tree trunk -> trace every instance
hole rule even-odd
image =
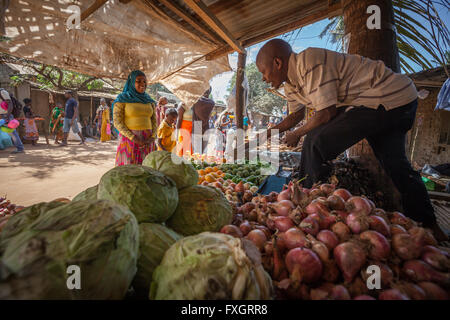
[[[394,13],[391,0],[343,0],[343,6],[345,33],[348,38],[348,54],[357,54],[375,60],[381,60],[390,68],[395,72],[400,72],[400,64],[395,29]],[[377,187],[384,193],[387,207],[389,209],[401,210],[401,198],[399,193],[388,176],[381,167],[367,141],[364,140],[349,149],[349,155],[369,169],[375,179]],[[380,8],[381,22],[381,29],[369,29],[367,25],[367,20],[375,13],[367,13],[367,8],[372,5],[376,5]]]

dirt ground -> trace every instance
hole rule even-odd
[[[25,143],[25,153],[12,155],[11,152],[16,149],[12,147],[0,151],[0,196],[6,195],[12,203],[25,206],[44,201],[50,201],[62,197],[71,199],[80,192],[87,188],[97,184],[104,173],[114,167],[115,156],[118,140],[103,143],[91,141],[84,146],[75,141],[69,141],[68,147],[60,147],[52,143],[48,146],[42,137],[37,146]]]

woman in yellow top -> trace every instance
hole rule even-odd
[[[147,82],[145,74],[139,70],[135,70],[129,75],[122,93],[116,99],[113,104],[113,119],[115,128],[119,131],[120,135],[116,158],[116,166],[131,164],[142,164],[143,159],[151,152],[155,150],[155,141],[157,130],[155,108],[156,103],[145,91],[147,86]]]
[[[192,156],[192,131],[193,127],[192,118],[193,112],[192,108],[188,108],[182,103],[178,108],[177,112],[178,112],[177,128],[178,132],[178,139],[179,143],[177,146],[177,155],[181,157],[189,152]]]
[[[104,98],[101,98],[100,103],[101,101],[101,104],[97,112],[98,120],[102,122],[100,124],[101,132],[101,136],[100,140],[101,142],[105,142],[111,140],[111,135],[110,130],[112,129],[109,129],[109,134],[108,131],[108,125],[110,125],[110,110]]]

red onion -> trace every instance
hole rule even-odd
[[[411,300],[407,296],[396,289],[387,289],[389,290],[385,290],[379,294],[378,299],[381,300]]]
[[[363,249],[359,246],[353,243],[349,242],[344,242],[335,247],[333,252],[335,260],[339,268],[342,272],[345,280],[349,284],[365,263],[366,261],[366,254]]]
[[[258,217],[258,213],[257,209],[255,209],[251,210],[249,213],[245,214],[244,212],[244,218],[250,221],[256,221]]]
[[[302,192],[307,193],[305,194],[309,195],[311,190],[307,188],[301,188]]]
[[[335,215],[330,215],[328,216],[323,218],[321,221],[320,225],[319,225],[321,230],[325,229],[329,229],[332,225],[336,223],[338,219],[337,218]]]
[[[282,200],[282,201],[268,205],[275,210],[278,215],[283,216],[289,216],[290,213],[295,207],[291,201],[289,200]]]
[[[409,260],[404,263],[402,271],[407,277],[416,282],[429,281],[446,286],[450,285],[450,273],[444,273],[437,271],[430,266],[424,262],[420,260]]]
[[[407,230],[414,226],[415,224],[412,220],[403,215],[402,213],[398,212],[391,212],[393,213],[389,213],[389,217],[391,224],[397,224],[403,227]]]
[[[281,231],[279,232],[284,232],[293,227],[294,227],[294,223],[293,222],[289,217],[281,216],[277,216],[270,218],[273,220],[275,229]]]
[[[242,222],[239,227],[243,235],[246,236],[252,229],[252,227],[250,223],[248,223],[250,222],[246,220]]]
[[[412,235],[414,239],[420,239],[424,244],[429,245],[435,246],[439,244],[438,243],[429,229],[427,229],[419,227],[411,227],[408,231],[408,233]]]
[[[278,197],[278,193],[274,191],[270,192],[267,196],[266,195],[268,202],[276,202]]]
[[[339,239],[340,242],[344,242],[348,240],[350,238],[350,234],[351,232],[349,228],[345,223],[341,222],[338,222],[333,225],[332,224],[331,231],[332,231],[336,234]]]
[[[372,208],[369,202],[364,198],[358,196],[354,196],[352,197],[346,201],[346,208],[348,212],[353,213],[359,213],[363,215],[369,215],[372,210]]]
[[[265,226],[261,225],[257,225],[256,224],[255,229],[259,229],[259,230],[263,231],[268,239],[272,236],[272,232]]]
[[[289,229],[281,235],[280,234],[280,238],[283,238],[284,242],[286,248],[290,250],[291,249],[299,247],[307,247],[309,246],[309,242],[306,237],[304,233],[299,229],[295,227]]]
[[[340,210],[335,210],[331,212],[331,215],[334,215],[340,219],[340,220],[345,221],[349,214],[348,212]]]
[[[311,289],[311,293],[310,294],[311,300],[326,300],[328,299],[331,292],[334,287],[334,284],[332,283],[323,283],[322,285],[316,288]]]
[[[337,195],[332,195],[327,198],[327,202],[330,209],[335,210],[345,210],[345,202],[343,198]]]
[[[368,295],[358,295],[360,296],[356,296],[353,300],[376,300],[376,299]]]
[[[327,195],[321,190],[316,188],[309,190],[309,195],[311,199],[315,199],[319,197]]]
[[[367,267],[373,265],[380,267],[381,277],[380,277],[382,288],[389,288],[394,280],[394,273],[391,268],[387,265],[378,261],[371,261],[367,262]],[[367,280],[371,274],[367,272],[367,268],[361,270],[361,276],[364,281],[367,282]]]
[[[335,185],[331,184],[323,184],[319,187],[322,192],[323,192],[327,195],[328,195],[332,194],[335,190]]]
[[[392,238],[392,246],[397,256],[404,260],[416,259],[420,256],[421,252],[421,245],[414,241],[411,235],[407,234],[399,233],[401,234],[394,234]]]
[[[330,294],[330,299],[333,300],[351,300],[351,297],[348,291],[344,286],[340,285],[335,285],[337,286],[334,286]]]
[[[260,230],[256,229],[250,231],[245,238],[246,238],[254,243],[259,250],[262,251],[267,240],[267,238],[264,232]]]
[[[308,215],[313,214],[319,214],[327,216],[331,213],[330,212],[326,205],[323,202],[319,201],[316,199],[317,200],[313,200],[305,209],[305,211]]]
[[[422,288],[425,293],[427,301],[428,300],[449,300],[450,298],[446,291],[436,284],[432,282],[421,282],[417,284]]]
[[[310,234],[315,235],[319,232],[320,226],[319,228],[319,224],[317,221],[314,217],[309,216],[303,220],[300,224],[299,226],[303,232]]]
[[[357,276],[356,275],[354,279],[351,283],[347,284],[347,287],[352,297],[353,296],[357,296],[367,294],[369,293],[369,290],[367,286],[367,282],[362,279],[361,277]]]
[[[272,241],[267,241],[264,246],[264,253],[267,255],[272,255],[273,253],[273,245]]]
[[[426,300],[426,294],[424,290],[419,286],[410,282],[402,281],[393,285],[393,288],[398,290],[402,293],[409,297],[413,300]]]
[[[311,243],[312,244],[311,249],[312,250],[316,253],[322,262],[330,261],[329,260],[329,251],[326,245],[323,243],[315,239],[312,235],[308,234],[307,237],[307,238]]]
[[[450,268],[450,260],[447,252],[441,250],[433,246],[428,245],[422,248],[422,250],[421,259],[436,269],[442,271],[448,271]]]
[[[329,250],[333,250],[339,243],[339,240],[335,233],[329,230],[321,230],[317,235],[317,239],[325,244]]]
[[[384,210],[380,208],[377,208],[372,211],[372,215],[381,217],[389,226],[390,222],[390,221],[387,214]]]
[[[392,236],[396,234],[407,233],[406,228],[405,230],[402,226],[395,224],[391,224],[390,227],[390,232]]]
[[[344,189],[338,189],[334,191],[333,194],[334,195],[340,196],[344,201],[346,201],[352,197],[351,193],[348,190]]]
[[[237,238],[242,238],[243,236],[241,229],[234,225],[226,225],[219,231],[222,233],[230,235]]]
[[[380,233],[376,231],[369,230],[361,233],[360,238],[361,240],[365,240],[370,243],[369,248],[369,257],[376,260],[385,260],[389,257],[391,248],[389,243],[387,239]]]
[[[291,200],[291,190],[292,189],[288,188],[279,193],[277,197],[277,201],[280,202],[284,200]]]
[[[340,275],[340,272],[334,260],[330,259],[330,260],[323,262],[322,261],[323,267],[323,271],[321,279],[328,282],[332,282],[333,283],[337,281]]]
[[[375,203],[371,200],[367,198],[366,199],[370,205],[372,209],[371,212],[376,209],[376,207]]]
[[[346,220],[347,225],[354,234],[358,234],[365,231],[369,229],[369,221],[367,216],[360,213],[352,213],[350,214],[349,214]]]
[[[374,230],[380,233],[386,237],[390,237],[391,234],[389,225],[386,222],[382,217],[374,215],[370,215],[372,216],[369,216],[369,225],[370,229]]]
[[[286,265],[289,272],[293,281],[299,281],[305,283],[312,283],[320,279],[322,272],[323,267],[321,262],[318,256],[312,250],[304,248],[294,248],[287,253],[285,260]]]

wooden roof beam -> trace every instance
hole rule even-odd
[[[109,0],[96,0],[93,4],[84,11],[81,13],[81,17],[80,18],[81,22],[85,20],[101,7]]]
[[[208,25],[229,44],[231,48],[241,53],[245,53],[245,49],[241,45],[228,30],[217,18],[216,16],[211,13],[206,5],[200,0],[184,0],[187,5],[198,15],[205,21],[207,25]]]
[[[194,28],[206,36],[211,40],[217,43],[221,43],[222,42],[220,38],[218,39],[217,35],[210,31],[209,29],[205,28],[192,17],[189,12],[186,11],[186,10],[173,0],[159,0],[159,2],[163,4],[169,9],[187,22]]]

